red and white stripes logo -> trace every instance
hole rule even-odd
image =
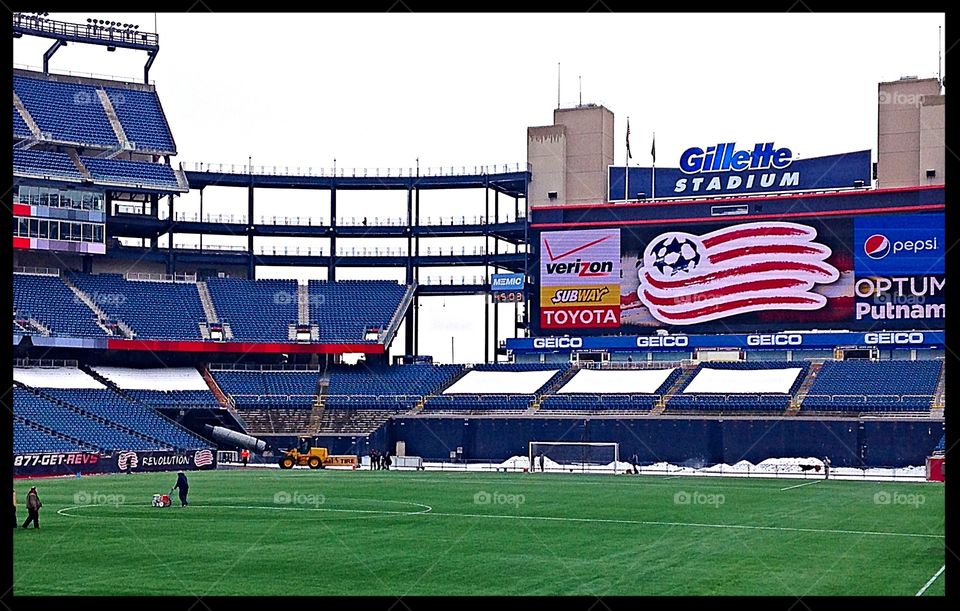
[[[194,463],[196,467],[202,467],[210,465],[214,462],[212,451],[208,449],[203,449],[195,452],[194,457]]]
[[[664,233],[649,242],[644,252],[643,266],[639,271],[638,297],[658,321],[675,325],[690,325],[760,310],[814,310],[822,308],[828,302],[824,296],[810,291],[817,284],[830,284],[840,277],[839,271],[825,260],[832,254],[829,248],[814,241],[817,235],[813,228],[793,223],[769,222],[736,225],[699,236],[681,232]]]
[[[136,452],[130,451],[120,452],[118,456],[118,469],[122,471],[138,468],[138,456]]]

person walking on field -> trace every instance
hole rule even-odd
[[[26,502],[28,513],[28,517],[22,526],[25,530],[32,521],[34,528],[39,528],[38,515],[39,517],[39,510],[42,506],[42,503],[39,498],[36,487],[32,487],[28,493]]]
[[[184,507],[188,505],[187,499],[189,484],[184,472],[180,471],[178,474],[178,479],[173,489],[179,489],[179,498],[181,502],[181,506]]]
[[[248,449],[244,448],[241,452],[241,458],[243,466],[246,467],[250,456],[250,452]]]

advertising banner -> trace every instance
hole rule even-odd
[[[540,234],[540,327],[544,329],[615,328],[620,326],[620,312],[619,297],[621,272],[620,229],[546,232]]]
[[[621,352],[637,351],[642,352],[672,351],[689,352],[695,349],[738,348],[757,350],[776,350],[831,349],[841,346],[845,347],[927,349],[944,348],[944,331],[873,331],[863,332],[794,333],[790,332],[742,334],[684,334],[625,336],[552,336],[532,338],[507,338],[506,348],[516,353],[537,352],[568,352],[576,350],[603,350]]]
[[[101,454],[85,452],[24,453],[14,455],[14,475],[18,477],[108,473],[163,471],[178,471],[215,469],[217,465],[216,451],[209,449],[178,451],[119,451],[112,454]]]
[[[767,193],[862,187],[869,187],[872,179],[871,151],[867,150],[819,157],[800,158],[790,149],[770,142],[741,146],[732,141],[704,147],[690,147],[682,153],[677,167],[657,167],[655,178],[652,167],[628,167],[611,165],[608,170],[608,202],[644,199],[671,199],[689,197],[714,197],[728,195],[757,195]],[[656,194],[652,192],[656,182]]]

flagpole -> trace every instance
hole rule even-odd
[[[653,132],[653,143],[652,150],[654,153],[653,155],[651,175],[651,201],[655,201],[655,162],[655,132]]]
[[[626,140],[627,146],[625,164],[625,201],[629,203],[629,163],[630,159],[629,140],[629,115],[627,118],[627,133]]]

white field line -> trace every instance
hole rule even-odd
[[[944,573],[945,565],[943,565],[927,582],[916,594],[915,596],[918,597],[922,596],[925,592],[937,579],[940,575]]]
[[[793,489],[809,485],[818,483],[824,480],[815,480],[811,481],[779,489],[780,491],[784,491]]]
[[[864,536],[880,536],[941,539],[945,537],[941,534],[851,530],[751,525],[676,522],[597,518],[589,518],[493,514],[481,514],[434,512],[430,506],[413,502],[409,504],[424,508],[419,511],[407,512],[399,511],[349,509],[339,509],[315,507],[265,506],[235,505],[190,505],[196,509],[217,509],[222,508],[297,511],[316,511],[411,516],[426,516],[541,521],[607,524],[725,529],[769,531],[776,532],[800,532],[818,534],[846,534]],[[98,505],[82,505],[69,507],[58,510],[58,514],[71,517],[81,517],[67,511],[84,507],[93,507]],[[150,519],[124,517],[122,519]],[[179,507],[172,510],[179,511]]]

